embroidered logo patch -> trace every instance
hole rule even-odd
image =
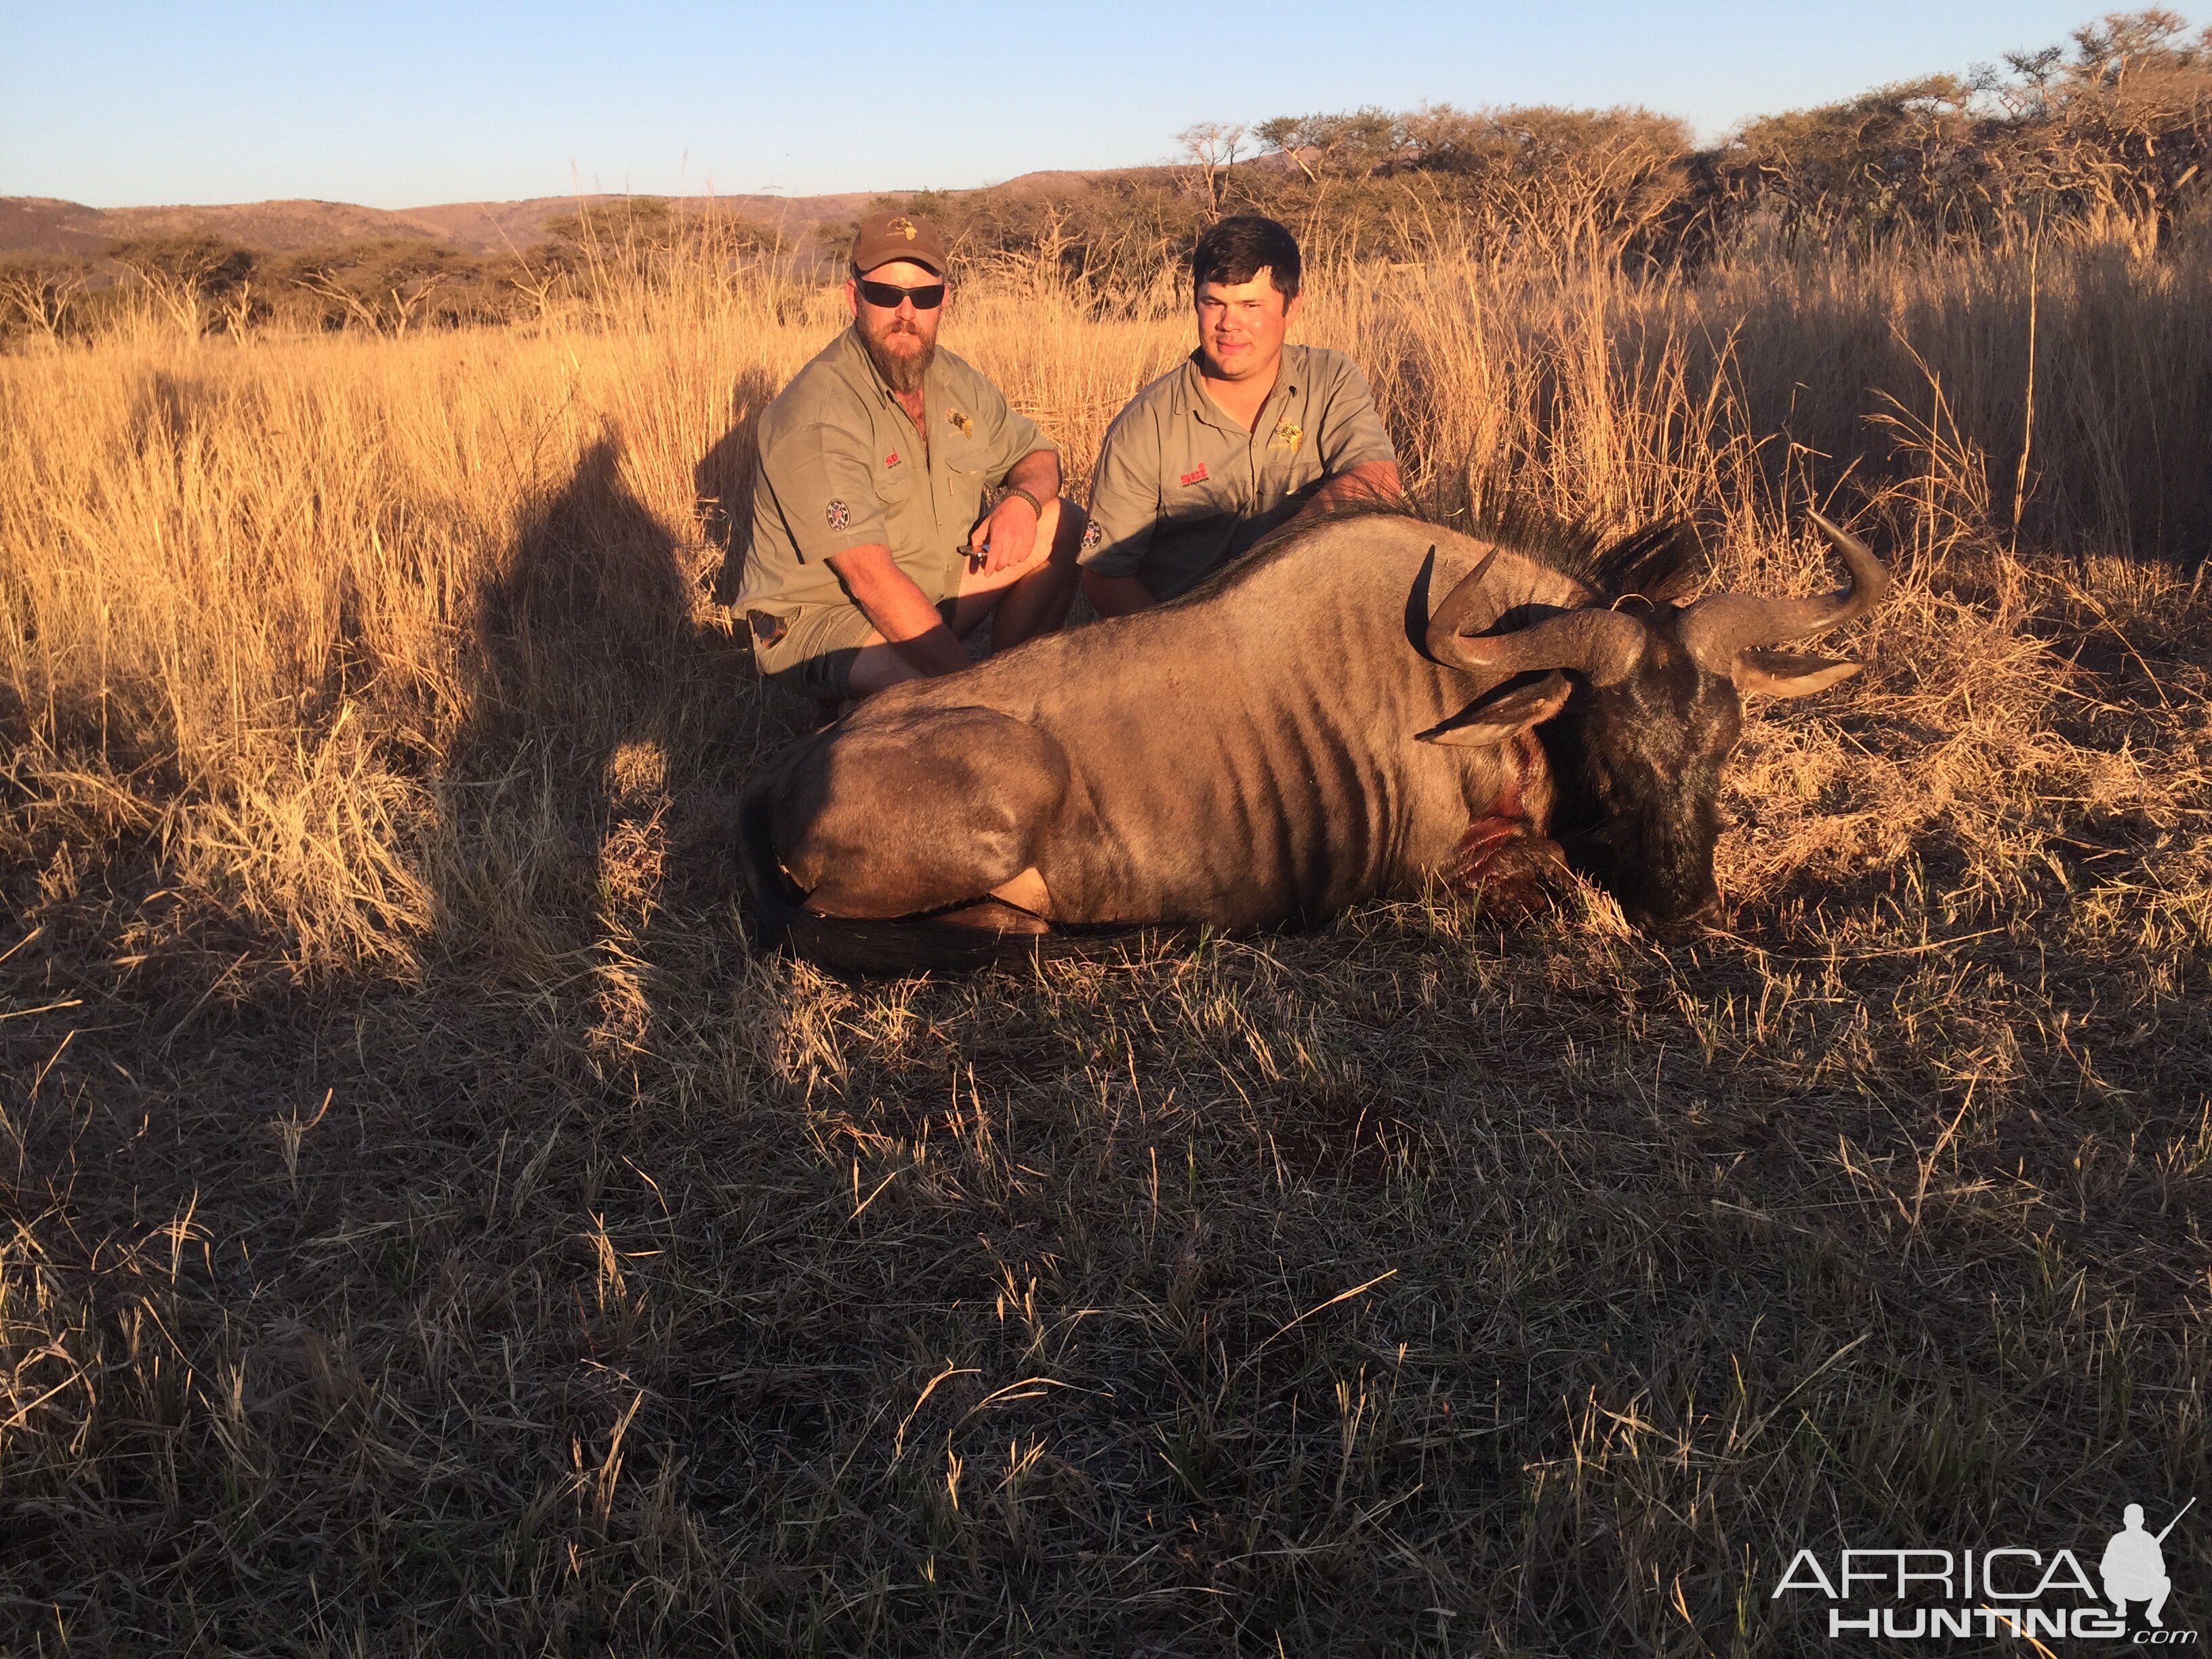
[[[1206,480],[1208,476],[1206,465],[1202,463],[1193,471],[1181,475],[1178,483],[1182,486],[1187,487]]]
[[[1099,526],[1095,520],[1088,524],[1080,539],[1079,550],[1085,552],[1096,550],[1103,543],[1103,534]]]
[[[829,528],[834,531],[842,531],[849,523],[849,511],[846,503],[841,499],[833,499],[826,504],[825,517]]]
[[[1273,439],[1273,446],[1297,448],[1304,438],[1302,428],[1285,418],[1276,427]]]
[[[947,411],[947,421],[963,436],[972,435],[973,423],[969,417],[962,411],[952,410]]]
[[[916,228],[910,219],[902,216],[890,220],[886,228],[888,231],[899,234],[909,241],[915,240],[917,234]]]
[[[895,466],[900,464],[900,457],[898,452],[895,449],[887,453],[884,459],[884,464],[887,466]]]

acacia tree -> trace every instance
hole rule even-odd
[[[1192,173],[1203,190],[1210,211],[1219,211],[1222,179],[1236,161],[1247,134],[1243,125],[1209,121],[1194,124],[1176,135]]]
[[[32,257],[0,261],[0,317],[11,313],[51,340],[58,339],[71,304],[86,286],[89,276],[81,262],[56,263]]]
[[[205,331],[211,315],[219,315],[247,287],[258,258],[252,251],[204,233],[127,240],[110,246],[106,256],[130,270],[150,301],[193,337]]]
[[[326,322],[334,316],[341,325],[356,324],[374,332],[402,335],[421,320],[435,296],[469,268],[469,261],[438,243],[412,239],[386,238],[302,253],[289,262],[289,280],[336,307],[325,313]]]
[[[1690,134],[1681,121],[1636,107],[1585,112],[1540,106],[1465,112],[1443,104],[1401,118],[1396,136],[1401,165],[1451,179],[1468,228],[1486,242],[1543,251],[1554,255],[1619,259],[1635,246],[1649,252],[1659,227],[1679,210],[1687,191]]]
[[[1266,149],[1290,160],[1310,182],[1318,182],[1323,175],[1365,179],[1406,159],[1407,118],[1394,115],[1371,105],[1351,112],[1274,117],[1254,128],[1253,135]]]
[[[1699,162],[1708,187],[1702,215],[1721,245],[1765,227],[1788,240],[1869,246],[1899,236],[1991,243],[2034,234],[2118,244],[2141,256],[2154,252],[2191,198],[2203,193],[2212,154],[2212,29],[2191,38],[2178,15],[2157,9],[2112,14],[2072,32],[2069,44],[2006,53],[2002,67],[1979,66],[1967,77],[1932,76],[1876,89],[1841,103],[1752,122]]]
[[[2144,255],[2157,248],[2194,185],[2201,194],[2212,152],[2212,27],[2191,40],[2185,21],[2172,12],[2156,9],[2112,14],[2073,32],[2074,58],[2061,64],[2045,90],[2046,115],[2038,143],[2025,155],[2046,204],[2098,240],[2118,241]]]

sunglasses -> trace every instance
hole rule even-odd
[[[896,309],[902,301],[910,301],[918,311],[935,310],[944,302],[947,286],[942,283],[909,288],[858,277],[857,285],[860,297],[872,306],[885,309]]]

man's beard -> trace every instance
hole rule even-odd
[[[894,317],[887,321],[881,338],[863,324],[859,330],[863,346],[879,375],[895,393],[911,394],[921,391],[934,355],[934,342],[922,339],[919,329]],[[908,355],[890,349],[889,337],[895,334],[912,335],[920,343],[920,349]]]

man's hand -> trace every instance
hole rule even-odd
[[[971,533],[969,544],[971,568],[997,573],[1025,564],[1034,551],[1040,514],[1024,496],[1009,494]]]
[[[1025,564],[1035,552],[1039,510],[1020,495],[1009,494],[989,516],[971,532],[969,544],[971,564],[994,574]],[[1056,497],[1060,489],[1060,472],[1055,451],[1043,448],[1024,457],[1010,469],[1004,482],[1008,490],[1023,489],[1042,504]]]
[[[1392,462],[1365,462],[1328,477],[1297,516],[1297,520],[1310,519],[1335,509],[1370,502],[1387,505],[1402,498],[1402,486],[1397,466]]]

